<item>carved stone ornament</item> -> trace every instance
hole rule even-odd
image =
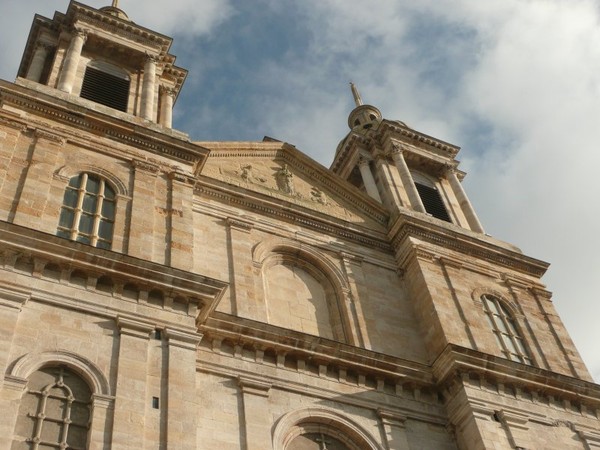
[[[290,195],[295,195],[295,190],[293,180],[293,174],[288,168],[287,164],[284,164],[277,172],[275,176],[276,178],[277,185],[280,191]]]
[[[253,172],[253,166],[250,164],[240,164],[240,170],[235,172],[246,182],[251,183],[264,183],[268,180],[266,178],[258,176]]]
[[[310,195],[311,195],[310,199],[315,202],[323,205],[327,205],[327,198],[325,194],[321,190],[316,187],[312,187]]]

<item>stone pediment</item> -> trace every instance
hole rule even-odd
[[[382,206],[362,192],[288,144],[277,142],[230,142],[224,143],[198,142],[202,147],[210,149],[210,155],[201,172],[202,176],[213,178],[233,185],[327,215],[351,223],[381,230],[386,226],[388,217]]]

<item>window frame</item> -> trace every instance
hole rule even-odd
[[[514,362],[519,362],[524,364],[533,365],[533,359],[521,331],[517,320],[501,299],[494,295],[490,294],[482,294],[480,298],[487,320],[504,357]]]
[[[109,250],[113,247],[115,224],[117,213],[117,202],[118,192],[113,187],[110,182],[103,177],[89,172],[82,172],[70,178],[64,192],[63,203],[62,201],[56,235],[74,241]],[[89,179],[97,181],[97,192],[88,189],[88,183]],[[86,209],[84,202],[90,199],[94,205],[93,211]],[[110,214],[105,214],[105,205],[108,210],[108,204],[112,204]],[[90,225],[86,227],[82,218],[87,219]],[[107,226],[110,231],[106,233],[101,230]]]

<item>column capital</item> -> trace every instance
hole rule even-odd
[[[78,27],[74,27],[73,29],[72,27],[71,33],[72,37],[77,37],[82,38],[84,42],[87,40],[88,34],[88,30],[83,29]]]
[[[163,95],[168,96],[174,98],[176,94],[176,90],[174,88],[162,85],[160,85],[159,88],[159,90],[162,96]]]
[[[138,170],[154,174],[158,173],[159,169],[159,166],[155,164],[145,161],[140,160],[132,159],[131,164],[137,172]]]
[[[170,346],[174,346],[183,348],[191,350],[196,350],[203,336],[201,333],[193,332],[189,332],[181,331],[170,328],[165,328],[164,333],[167,339]]]
[[[238,383],[243,393],[253,394],[258,396],[267,397],[269,396],[269,392],[273,384],[267,382],[251,379],[245,377],[239,376],[238,379]]]
[[[119,333],[122,334],[138,337],[146,339],[149,339],[150,333],[154,330],[154,326],[151,324],[133,319],[127,318],[121,316],[117,316],[116,321],[119,329]]]
[[[146,63],[153,62],[151,63],[156,63],[159,61],[159,57],[160,56],[149,53],[146,52],[144,58],[144,59]]]
[[[366,166],[370,164],[371,160],[371,159],[361,155],[360,157],[359,155],[358,164],[360,166]]]

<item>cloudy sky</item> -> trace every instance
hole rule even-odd
[[[464,184],[488,234],[520,246],[526,254],[553,263],[544,280],[554,295],[554,303],[596,380],[600,381],[600,304],[597,285],[600,280],[600,186],[597,182],[600,160],[600,2],[591,0],[380,0],[376,2],[351,0],[120,0],[120,5],[136,23],[175,37],[173,49],[178,65],[191,70],[176,107],[175,127],[190,133],[195,140],[261,140],[265,134],[291,143],[328,167],[338,141],[347,133],[346,119],[353,105],[347,82],[357,83],[364,101],[378,107],[386,118],[402,120],[414,128],[462,147],[462,169],[469,172]],[[13,81],[34,12],[50,17],[55,10],[66,11],[68,0],[0,0],[0,78]],[[106,6],[110,0],[87,0],[92,7]]]

